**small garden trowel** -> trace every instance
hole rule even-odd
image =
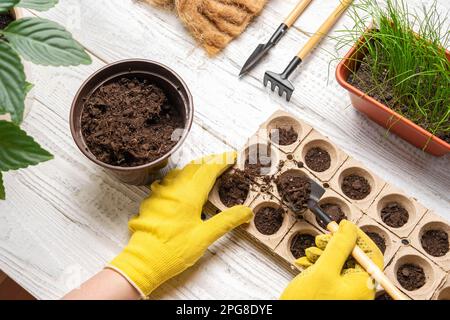
[[[289,81],[289,77],[312,51],[335,24],[349,6],[354,0],[340,0],[340,4],[313,35],[295,57],[291,61],[284,71],[284,72],[280,74],[268,71],[265,74],[263,82],[266,87],[269,81],[273,92],[277,87],[280,98],[286,92],[286,100],[290,101],[294,88],[293,84]]]
[[[259,63],[263,57],[267,54],[269,50],[275,46],[281,39],[288,30],[296,21],[308,6],[312,0],[301,0],[294,9],[282,24],[278,28],[267,43],[263,44],[259,44],[243,66],[240,72],[239,77],[243,76]]]
[[[358,262],[375,281],[379,283],[394,300],[409,300],[386,276],[383,272],[366,254],[359,246],[355,246],[352,253],[353,258]],[[314,213],[315,216],[327,225],[327,229],[332,233],[338,232],[339,226],[327,213],[323,211],[319,205],[319,201],[325,192],[324,188],[316,182],[310,179],[311,190],[310,197],[307,203],[309,210]]]

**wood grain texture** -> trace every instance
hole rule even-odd
[[[0,268],[37,297],[43,299],[59,297],[95,273],[125,245],[128,239],[126,223],[147,193],[147,189],[122,185],[82,156],[72,141],[68,123],[70,104],[79,86],[92,72],[110,62],[127,58],[147,58],[167,64],[185,79],[193,94],[196,110],[194,126],[186,144],[173,165],[181,165],[198,156],[242,146],[249,135],[276,109],[283,108],[307,121],[339,146],[389,182],[415,197],[426,206],[449,220],[450,157],[436,158],[423,153],[395,136],[385,136],[385,131],[353,109],[345,91],[338,86],[333,74],[337,61],[332,59],[342,53],[335,53],[335,40],[326,38],[294,76],[296,90],[290,104],[262,87],[261,80],[264,71],[268,69],[280,72],[339,1],[314,1],[285,37],[263,62],[241,81],[237,79],[240,67],[257,44],[265,41],[298,1],[294,0],[271,0],[263,13],[247,31],[215,59],[208,59],[202,49],[197,47],[178,20],[169,12],[133,0],[61,0],[57,8],[45,13],[32,13],[56,21],[67,27],[75,37],[93,56],[93,65],[76,68],[50,68],[34,67],[33,71],[36,79],[35,106],[25,122],[25,129],[56,156],[54,160],[29,169],[5,174],[8,201],[0,203]],[[151,297],[157,299],[203,298],[242,299],[276,299],[293,276],[293,272],[239,229],[219,240],[195,266],[162,286]],[[344,17],[333,30],[338,30],[350,22]],[[438,0],[441,6],[449,8],[448,1]],[[407,3],[420,5],[423,1],[415,0]]]

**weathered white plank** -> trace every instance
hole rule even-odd
[[[71,101],[81,83],[88,75],[108,62],[126,58],[139,57],[157,60],[171,66],[186,80],[194,96],[196,107],[195,125],[181,156],[181,164],[203,154],[223,151],[229,145],[240,146],[262,121],[277,108],[282,107],[305,119],[349,153],[387,180],[403,189],[437,212],[450,218],[448,211],[450,183],[449,157],[438,159],[422,153],[396,137],[384,137],[384,131],[351,108],[346,94],[327,73],[330,60],[332,73],[337,61],[332,61],[334,41],[328,38],[302,67],[294,78],[297,89],[292,103],[288,104],[263,88],[259,80],[266,69],[281,70],[307,39],[308,32],[315,29],[338,1],[316,1],[292,30],[263,63],[241,82],[236,77],[240,67],[256,44],[266,39],[297,1],[271,0],[263,13],[238,40],[233,42],[218,58],[208,59],[172,14],[129,0],[61,0],[57,8],[47,13],[35,13],[59,21],[73,32],[76,38],[96,56],[93,65],[76,68],[35,68],[37,102],[24,127],[56,155],[56,159],[36,167],[5,175],[9,200],[0,203],[0,267],[39,298],[57,298],[97,271],[121,249],[128,239],[126,220],[136,211],[140,201],[146,194],[146,189],[124,186],[82,156],[72,141],[67,121]],[[156,299],[175,298],[271,299],[277,297],[292,277],[290,270],[273,258],[243,232],[238,230],[229,234],[212,246],[199,264],[161,287],[151,297]],[[335,29],[341,28],[349,20],[344,18]]]

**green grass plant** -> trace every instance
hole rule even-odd
[[[404,0],[387,0],[381,3],[375,0],[363,0],[354,4],[349,11],[354,23],[354,28],[340,31],[338,38],[338,49],[358,41],[362,34],[365,44],[358,49],[364,52],[364,58],[358,61],[358,65],[370,70],[371,76],[366,87],[371,89],[366,94],[374,96],[402,115],[439,137],[450,143],[450,64],[445,53],[445,48],[448,48],[450,36],[448,14],[440,12],[435,2],[419,11],[411,11]],[[354,69],[350,78],[358,80],[359,75]]]

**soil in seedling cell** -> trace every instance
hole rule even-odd
[[[383,222],[389,226],[393,228],[399,228],[407,223],[409,218],[409,214],[407,210],[400,204],[396,202],[389,202],[381,211],[381,217]]]
[[[287,146],[292,144],[296,142],[298,138],[298,134],[293,127],[288,128],[290,129],[284,128],[278,128],[274,129],[277,130],[275,134],[272,131],[270,134],[271,141],[278,144],[279,145],[283,146]]]
[[[254,222],[256,228],[261,234],[266,235],[272,235],[276,233],[281,227],[284,219],[285,212],[283,208],[281,207],[276,208],[272,207],[262,207],[255,213]]]
[[[308,177],[292,174],[288,172],[279,176],[276,180],[276,185],[279,193],[283,201],[287,204],[296,212],[300,211],[306,208],[307,201],[310,197],[311,189],[311,185]]]
[[[299,233],[294,236],[294,237],[291,242],[290,250],[295,259],[297,259],[305,256],[305,250],[311,247],[315,246],[315,237],[309,234],[303,234]]]
[[[242,205],[246,200],[248,196],[251,187],[250,182],[244,171],[239,170],[233,170],[235,171],[228,172],[222,175],[219,179],[219,186],[218,191],[220,199],[223,204],[228,207],[232,207],[236,205]]]
[[[382,293],[378,294],[375,298],[375,300],[393,300],[387,293],[383,291]]]
[[[329,153],[325,150],[319,147],[314,147],[309,150],[306,154],[305,159],[306,165],[312,170],[316,172],[323,172],[329,169],[331,165],[331,158]]]
[[[103,85],[98,89],[86,100],[82,114],[81,121],[82,132],[86,143],[90,151],[95,155],[98,160],[111,165],[125,167],[134,167],[149,163],[168,153],[178,141],[172,137],[175,130],[184,127],[184,121],[182,116],[176,108],[170,103],[162,89],[145,80],[122,78]]]
[[[397,272],[397,278],[402,287],[409,291],[413,291],[418,289],[422,287],[426,282],[426,277],[423,268],[415,264],[409,263],[400,266]]]
[[[350,174],[344,178],[341,187],[345,195],[351,199],[356,200],[361,200],[365,198],[369,195],[371,191],[371,187],[367,179],[363,177],[356,174]]]
[[[440,257],[444,256],[448,253],[449,249],[449,242],[448,235],[445,231],[441,230],[436,230],[432,229],[427,231],[422,235],[421,240],[421,244],[425,251],[429,254],[435,257]]]
[[[321,209],[327,214],[329,215],[332,220],[338,223],[340,223],[342,220],[347,218],[346,216],[339,205],[334,203],[325,203],[320,205]],[[321,220],[317,218],[316,219],[317,223],[323,228],[326,229],[327,225]]]
[[[366,232],[366,234],[377,246],[383,254],[385,253],[386,249],[386,242],[384,238],[382,236],[375,232]]]
[[[263,145],[256,146],[251,147],[254,148],[258,148],[257,151],[252,151],[247,157],[244,167],[245,172],[251,177],[255,178],[264,175],[268,174],[272,165],[271,153],[271,149],[269,146],[265,151]]]
[[[12,15],[8,13],[1,13],[0,16],[0,30],[2,30],[8,26],[14,19]],[[1,35],[0,37],[1,39]]]

